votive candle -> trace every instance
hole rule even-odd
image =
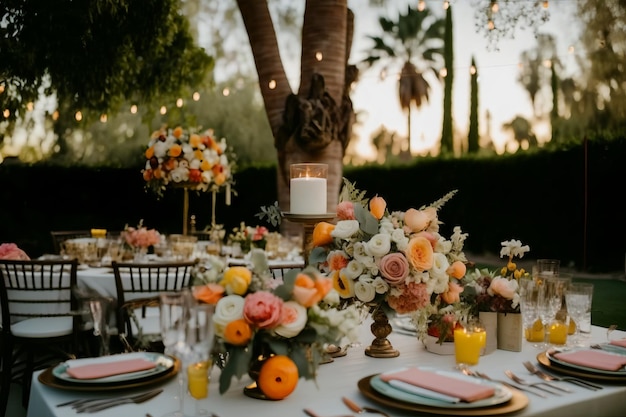
[[[290,184],[290,214],[311,215],[327,214],[327,177],[328,164],[306,163],[300,164],[292,164],[290,168],[291,177]]]

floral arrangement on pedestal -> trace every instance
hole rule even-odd
[[[164,127],[152,133],[145,153],[146,163],[142,172],[147,187],[160,196],[169,187],[174,186],[185,187],[191,190],[202,192],[219,190],[223,187],[227,187],[227,205],[229,200],[230,188],[233,183],[233,175],[235,170],[234,153],[230,151],[224,138],[217,139],[212,128],[199,133],[192,130],[186,130],[179,126],[173,129]]]
[[[161,241],[161,234],[155,229],[149,229],[143,225],[143,218],[136,227],[126,225],[124,229],[121,233],[121,235],[128,250],[134,253],[135,260],[142,260],[141,258],[147,254],[149,248],[159,244]]]
[[[411,314],[416,321],[420,336],[425,336],[428,325],[428,319],[439,311],[442,301],[450,305],[458,301],[462,290],[461,279],[465,276],[467,259],[462,249],[467,235],[455,226],[449,240],[439,232],[438,210],[457,193],[453,191],[433,203],[419,209],[411,208],[405,211],[389,211],[384,198],[376,196],[369,200],[365,198],[365,192],[358,190],[345,178],[337,209],[337,224],[321,222],[313,230],[313,247],[309,260],[310,264],[318,263],[329,276],[344,305],[357,303],[371,306],[375,309],[388,308],[398,314]]]
[[[299,376],[310,379],[315,377],[317,367],[325,354],[325,345],[338,344],[346,337],[352,342],[358,338],[358,313],[355,308],[338,310],[339,296],[332,288],[332,282],[314,268],[289,271],[282,281],[273,278],[267,267],[267,259],[262,249],[253,249],[251,253],[252,268],[240,266],[227,267],[217,262],[212,262],[211,267],[196,271],[196,281],[204,282],[194,287],[194,296],[200,301],[216,304],[214,322],[223,364],[219,382],[221,394],[229,389],[233,377],[240,379],[247,374],[253,375],[253,368],[264,365],[257,363],[258,357],[283,356],[283,361],[295,363]],[[259,388],[263,391],[263,386],[259,380]]]

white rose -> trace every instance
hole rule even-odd
[[[385,280],[380,277],[376,277],[372,283],[372,284],[375,289],[376,293],[380,294],[384,294],[385,293],[389,290],[390,286],[389,285]]]
[[[173,181],[177,183],[187,181],[189,177],[189,170],[184,167],[179,166],[179,167],[171,171],[170,175]]]
[[[338,221],[334,229],[331,233],[331,236],[341,239],[347,239],[353,236],[359,229],[359,222],[356,220],[342,220]]]
[[[362,263],[354,259],[350,261],[349,261],[348,265],[344,268],[343,269],[343,273],[347,278],[351,279],[355,279],[363,273],[364,267]]]
[[[373,284],[373,282],[370,277],[369,279],[360,279],[354,284],[355,295],[359,300],[366,303],[372,301],[376,295],[376,289]]]
[[[391,240],[389,234],[380,233],[373,236],[367,243],[367,247],[369,251],[373,256],[377,257],[381,257],[385,255],[390,252],[391,246]]]
[[[323,299],[323,301],[327,304],[331,306],[335,306],[339,304],[340,300],[340,296],[338,292],[334,289],[331,289],[326,295]]]
[[[224,327],[231,322],[243,318],[244,298],[238,295],[232,294],[234,295],[228,295],[220,299],[216,305],[215,311],[213,315],[213,321],[215,325],[216,334],[221,337],[223,337]]]
[[[158,158],[164,158],[166,155],[170,145],[165,142],[157,141],[154,146],[154,155]]]
[[[431,270],[430,268],[430,273],[431,277],[438,279],[443,277],[447,278],[448,276],[446,272],[450,265],[448,259],[443,253],[435,252],[433,256],[433,264]]]
[[[279,335],[288,338],[294,337],[300,333],[307,323],[307,310],[305,307],[294,301],[288,301],[283,304],[282,311],[283,316],[282,323],[274,331]]]
[[[353,248],[353,258],[358,261],[362,263],[366,267],[370,267],[368,266],[374,263],[373,256],[369,252],[368,248],[366,244],[362,242],[355,242]]]

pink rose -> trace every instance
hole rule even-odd
[[[259,328],[273,328],[277,326],[281,323],[283,300],[270,292],[260,291],[248,295],[245,299],[243,314],[246,320],[253,325]]]
[[[404,255],[396,252],[397,253],[389,253],[382,258],[379,263],[379,270],[384,279],[391,285],[395,286],[403,283],[408,275],[409,273],[409,265],[408,261]]]
[[[4,243],[0,245],[0,259],[13,260],[28,260],[30,259],[28,255],[14,243]]]
[[[354,207],[353,203],[349,201],[345,201],[338,204],[336,209],[337,217],[341,220],[355,220]]]

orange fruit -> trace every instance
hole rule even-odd
[[[296,388],[299,376],[298,370],[296,364],[288,356],[282,355],[276,355],[271,357],[262,365],[257,382],[260,389],[269,399],[278,400],[285,398],[293,392]]]
[[[230,322],[225,326],[224,331],[224,338],[227,343],[238,346],[243,346],[247,345],[250,340],[252,335],[252,331],[250,325],[243,319],[239,319]]]
[[[331,234],[335,227],[335,225],[327,222],[320,222],[315,225],[312,236],[312,243],[314,247],[321,246],[332,243],[333,242],[333,238]]]

